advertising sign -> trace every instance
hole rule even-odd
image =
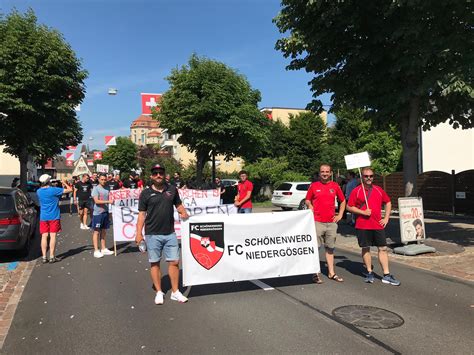
[[[315,273],[320,271],[317,241],[314,220],[312,210],[279,213],[266,213],[250,214],[193,216],[182,223],[182,233],[181,242],[182,246],[183,280],[184,286],[237,281]]]
[[[401,239],[402,243],[407,244],[408,242],[424,240],[425,238],[425,230],[423,206],[421,197],[407,197],[398,199],[399,213],[400,227]]]

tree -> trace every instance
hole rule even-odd
[[[472,2],[453,0],[444,2],[420,0],[343,1],[307,0],[282,0],[283,9],[274,20],[281,32],[290,35],[277,41],[276,48],[292,59],[287,69],[304,69],[315,74],[310,84],[315,98],[324,93],[333,93],[333,111],[345,105],[366,109],[369,116],[375,121],[392,121],[400,128],[403,151],[403,161],[405,196],[416,195],[417,155],[418,145],[417,138],[419,127],[426,129],[446,121],[455,127],[470,128],[474,126],[472,111],[474,95],[472,80],[472,64],[474,60],[472,41]],[[322,110],[321,101],[314,99],[310,107],[317,111]]]
[[[15,11],[6,17],[0,15],[0,111],[6,115],[0,115],[0,143],[6,146],[5,151],[17,157],[20,162],[20,179],[22,188],[26,188],[26,178],[28,156],[34,156],[37,162],[43,162],[48,158],[58,154],[69,145],[76,145],[81,142],[83,135],[74,107],[83,100],[85,91],[84,82],[88,73],[82,69],[81,63],[70,46],[58,31],[36,23],[37,19],[31,9],[23,15]]]
[[[117,137],[116,144],[115,146],[109,146],[103,153],[102,157],[101,164],[106,164],[111,165],[114,169],[122,171],[120,173],[128,172],[137,169],[137,146],[127,137]]]
[[[326,129],[325,123],[319,115],[311,112],[304,112],[294,116],[290,114],[289,131],[290,140],[288,143],[288,149],[287,156],[291,169],[309,176],[319,170],[320,160],[321,154],[324,148]]]
[[[283,124],[279,119],[275,121],[268,121],[267,137],[266,144],[262,145],[259,150],[251,155],[245,155],[243,156],[247,164],[248,163],[253,163],[262,158],[275,158],[282,157],[287,155],[289,150],[289,145],[291,140],[289,128]]]
[[[161,127],[166,128],[170,134],[179,134],[178,142],[197,154],[196,178],[199,184],[202,180],[202,170],[206,162],[210,160],[212,155],[222,154],[227,158],[244,155],[249,156],[256,154],[258,148],[264,144],[267,137],[265,129],[268,121],[258,109],[257,105],[260,100],[260,94],[258,90],[252,89],[246,78],[224,64],[216,61],[192,55],[187,65],[179,69],[174,69],[167,78],[171,87],[163,96],[158,109],[154,111],[153,117],[159,121]]]

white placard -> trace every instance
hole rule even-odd
[[[352,169],[364,167],[367,167],[371,165],[370,158],[368,152],[360,152],[362,153],[358,153],[344,156],[345,161],[347,169]]]
[[[136,233],[136,225],[138,217],[138,201],[142,189],[121,189],[110,191],[110,196],[114,201],[112,210],[114,237],[114,241],[123,241],[134,242]],[[237,213],[237,208],[233,205],[219,205],[219,199],[217,199],[217,205],[211,206],[204,205],[213,200],[209,198],[209,193],[204,194],[204,191],[196,192],[192,192],[198,190],[187,190],[190,192],[183,194],[186,196],[195,196],[186,200],[188,205],[183,204],[190,216],[194,215],[211,214],[233,214]],[[175,208],[175,223],[174,225],[177,236],[180,237],[181,226],[181,222]]]
[[[195,207],[200,206],[198,207],[209,206],[216,206],[220,204],[220,192],[218,189],[210,190],[205,190],[183,189],[178,189],[179,194],[184,206],[187,207]]]
[[[182,223],[182,239],[183,285],[192,285],[216,283],[288,276],[320,272],[319,260],[315,225],[312,211],[306,210],[281,213],[269,213],[225,215],[216,215],[194,216]]]
[[[423,240],[425,239],[425,232],[424,217],[423,206],[421,197],[409,197],[405,198],[399,198],[398,201],[399,215],[401,239],[402,243],[406,244],[409,242]]]
[[[456,192],[456,199],[466,199],[466,192]]]
[[[101,164],[97,164],[96,167],[96,171],[99,173],[108,173],[109,171],[109,165]]]

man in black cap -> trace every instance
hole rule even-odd
[[[143,190],[140,195],[138,208],[139,212],[137,224],[136,239],[137,245],[144,239],[142,231],[145,225],[145,235],[149,261],[151,265],[150,269],[151,275],[156,291],[155,304],[163,304],[164,300],[164,294],[161,288],[161,278],[160,261],[163,253],[168,265],[168,272],[172,287],[171,299],[183,303],[189,301],[179,290],[179,265],[180,251],[177,238],[174,229],[174,206],[176,207],[181,219],[186,219],[189,217],[181,201],[176,186],[165,183],[165,168],[156,163],[151,169],[151,179],[152,183],[151,187]]]
[[[136,174],[133,170],[129,175],[129,178],[125,179],[123,182],[123,187],[129,189],[135,189],[139,186],[137,184],[136,177],[135,179]]]

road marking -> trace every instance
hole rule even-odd
[[[259,280],[248,280],[252,283],[261,288],[265,291],[269,291],[274,290],[274,288],[270,286]]]

